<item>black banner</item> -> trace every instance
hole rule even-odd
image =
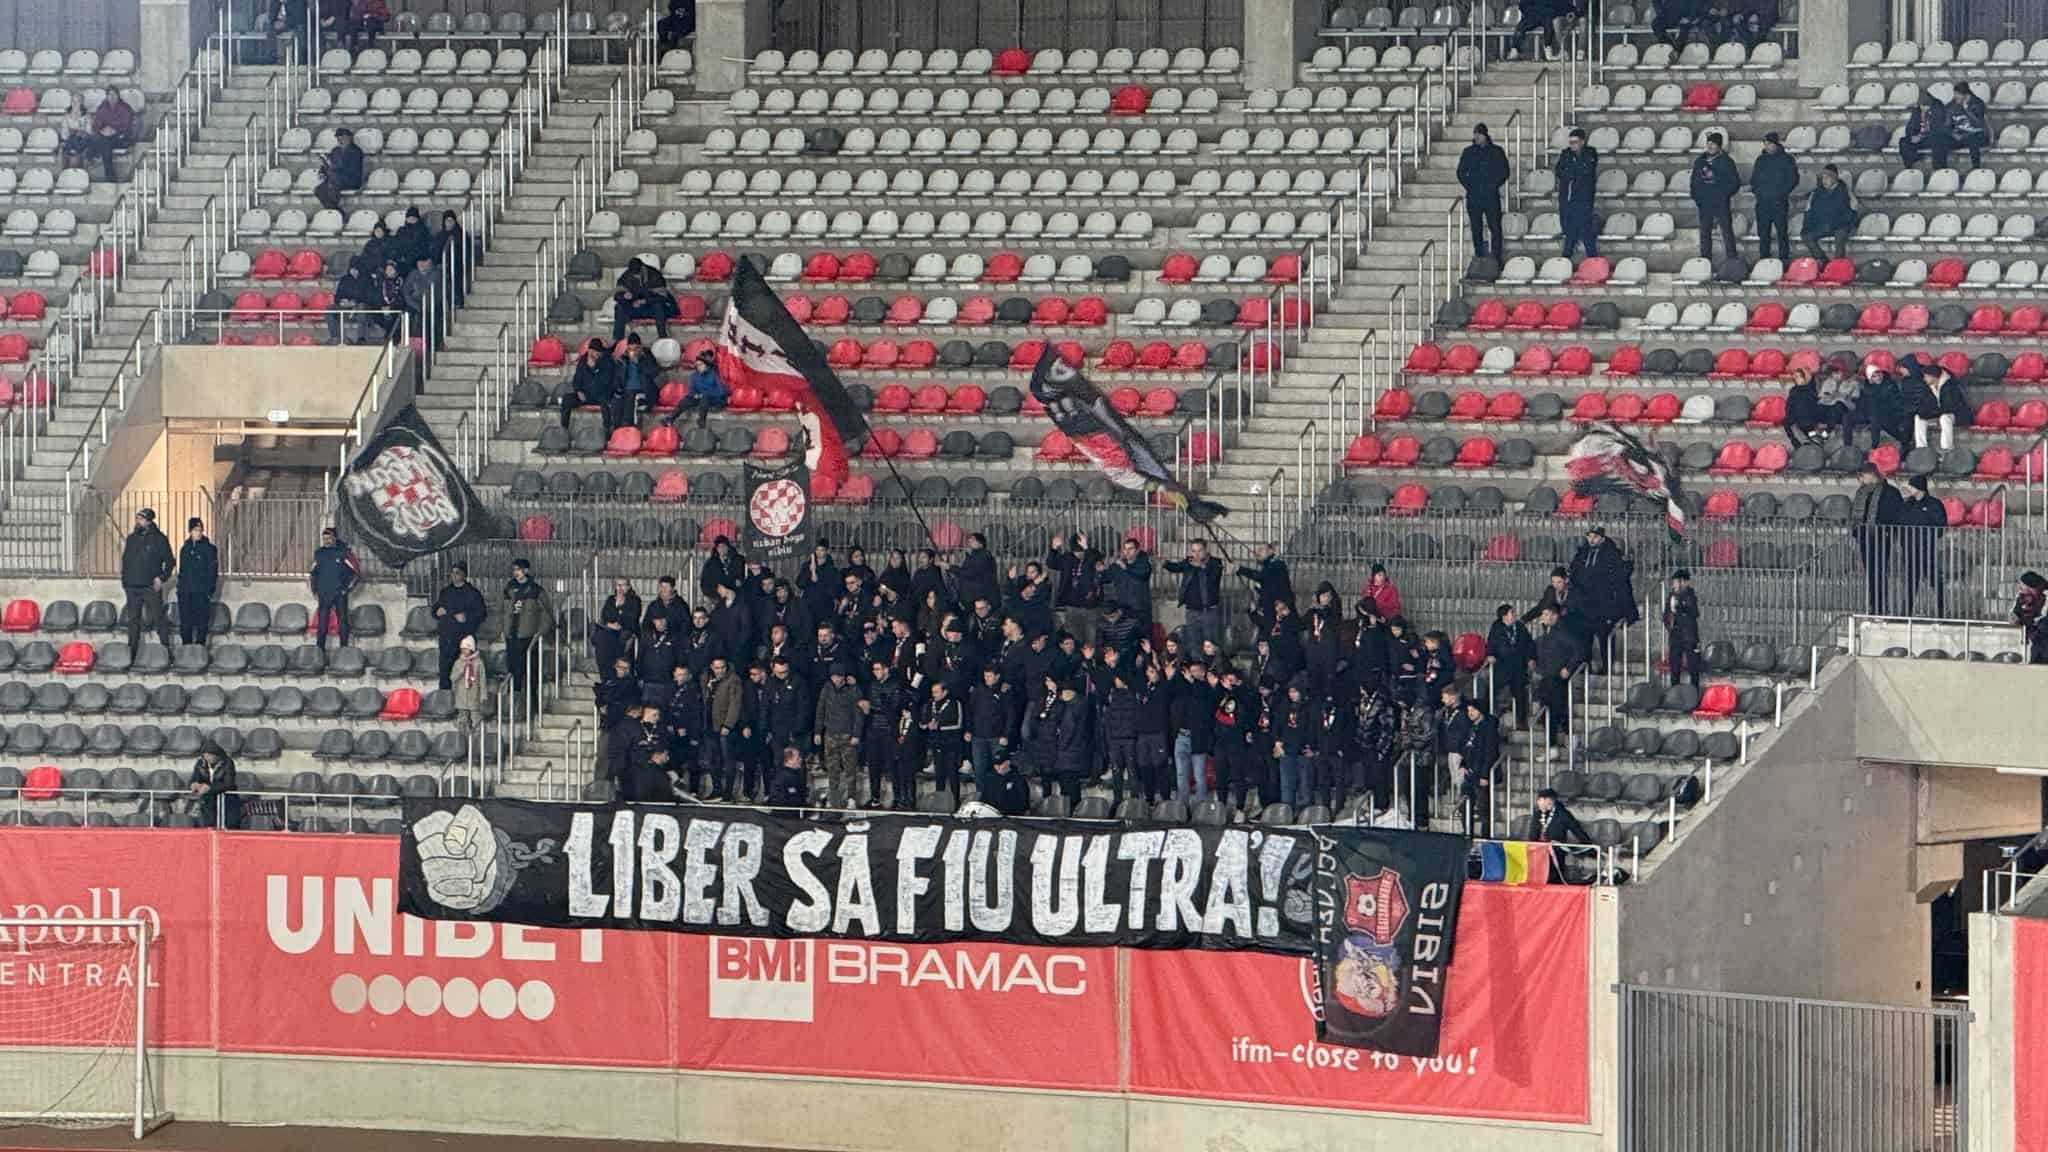
[[[810,522],[809,471],[800,454],[778,464],[765,466],[749,462],[743,467],[747,497],[747,516],[743,532],[743,552],[751,559],[772,562],[807,555],[810,550]]]
[[[813,937],[923,943],[988,940],[1036,946],[1249,949],[1305,955],[1312,951],[1316,847],[1308,829],[1131,825],[1065,820],[978,820],[931,816],[830,821],[731,807],[651,805],[570,805],[441,797],[406,800],[399,873],[401,910],[421,918],[500,921],[547,927],[661,930],[761,937]]]
[[[467,482],[413,407],[397,413],[363,448],[342,476],[338,491],[342,517],[352,526],[353,537],[365,543],[387,566],[400,567],[415,559],[463,545],[484,528],[482,509]]]
[[[1363,829],[1318,828],[1317,947],[1321,991],[1316,1033],[1320,1041],[1414,1056],[1436,1056],[1445,1008],[1444,994],[1470,847],[1466,837],[1426,833],[1376,834]]]

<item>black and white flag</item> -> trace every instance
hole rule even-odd
[[[419,558],[462,545],[483,528],[483,513],[472,489],[413,407],[395,414],[359,452],[341,478],[338,490],[341,517],[352,526],[352,538],[366,543],[382,562],[395,568]]]
[[[1572,445],[1565,466],[1575,492],[1587,496],[1613,491],[1662,499],[1665,503],[1667,524],[1674,538],[1686,535],[1687,513],[1680,476],[1676,468],[1633,436],[1611,423],[1592,424]]]

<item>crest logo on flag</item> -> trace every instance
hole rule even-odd
[[[338,494],[343,512],[357,535],[384,562],[394,566],[462,544],[476,526],[476,498],[456,465],[412,408],[398,414],[363,447],[341,479]]]
[[[1349,875],[1345,876],[1346,894],[1345,919],[1348,929],[1369,936],[1375,944],[1382,946],[1392,945],[1410,912],[1399,874],[1391,869],[1382,869],[1369,876]]]

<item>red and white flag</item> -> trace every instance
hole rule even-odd
[[[846,442],[863,443],[869,432],[865,419],[810,338],[751,264],[743,260],[736,262],[716,355],[720,376],[730,390],[748,386],[768,395],[787,396],[794,404],[807,435],[806,465],[813,477],[826,476],[835,486],[848,478]]]

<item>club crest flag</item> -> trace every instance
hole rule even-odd
[[[787,396],[795,405],[809,441],[804,463],[810,473],[838,486],[848,477],[846,443],[863,443],[870,432],[864,417],[825,358],[756,269],[745,259],[735,263],[729,298],[715,354],[721,378],[729,389],[752,388],[769,395]]]
[[[337,491],[342,518],[351,526],[352,538],[367,545],[382,562],[393,567],[464,544],[482,530],[483,512],[471,487],[414,408],[409,407],[396,414],[359,452],[342,477]]]
[[[747,515],[743,531],[745,555],[769,562],[785,560],[807,554],[810,549],[810,523],[809,472],[801,458],[792,458],[773,465],[745,464]]]
[[[1224,506],[1196,497],[1171,471],[1146,441],[1111,405],[1078,368],[1061,359],[1056,349],[1049,344],[1034,369],[1029,388],[1060,432],[1118,487],[1161,493],[1175,505],[1186,509],[1195,521],[1205,523],[1228,511]]]
[[[1333,826],[1319,829],[1317,942],[1320,994],[1315,1035],[1323,1042],[1424,1057],[1436,1056],[1445,1010],[1445,990],[1470,844],[1466,837],[1430,833],[1381,831]]]

